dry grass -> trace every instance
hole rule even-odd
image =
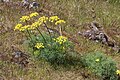
[[[120,10],[119,6],[117,6],[113,5],[101,0],[95,2],[92,0],[91,1],[87,0],[42,0],[44,1],[38,0],[41,3],[45,3],[41,5],[43,6],[44,5],[44,10],[46,10],[44,13],[40,12],[41,15],[57,15],[61,18],[66,20],[67,22],[65,29],[64,29],[67,34],[66,35],[71,38],[72,37],[74,43],[77,39],[76,48],[75,46],[76,51],[83,55],[83,54],[96,51],[101,51],[107,54],[115,59],[119,64],[118,63],[118,68],[120,68],[120,58],[119,54],[114,54],[113,56],[114,51],[113,51],[108,47],[100,43],[96,43],[92,41],[86,39],[81,36],[77,36],[78,31],[84,30],[87,26],[87,23],[91,23],[90,22],[95,20],[101,24],[108,35],[113,39],[119,44],[120,44]],[[22,51],[28,53],[26,46],[22,44],[24,43],[25,37],[22,33],[13,31],[15,25],[20,17],[21,16],[29,13],[32,12],[20,7],[10,7],[0,3],[0,19],[2,16],[2,22],[0,22],[0,80],[4,79],[5,80],[100,80],[93,76],[92,74],[88,75],[89,72],[88,72],[82,68],[70,68],[72,69],[59,67],[56,71],[51,64],[50,66],[49,63],[42,61],[37,61],[30,58],[29,63],[27,67],[22,69],[16,64],[10,62],[10,58],[12,53],[13,53],[11,46],[12,45],[16,46],[18,48]],[[87,75],[87,78],[85,78],[85,75]]]

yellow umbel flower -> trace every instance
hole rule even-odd
[[[116,73],[118,75],[120,75],[120,70],[117,70]]]
[[[32,22],[31,29],[34,29],[38,27],[42,24],[42,23],[38,21],[33,23]]]
[[[48,19],[48,17],[43,16],[39,18],[38,21],[42,23],[46,23]]]
[[[52,22],[56,21],[60,19],[58,16],[51,16],[49,19],[50,22]]]
[[[22,27],[18,30],[21,31],[25,31],[25,29],[26,28]]]
[[[22,26],[22,24],[17,24],[15,27],[14,31],[17,30],[19,30]]]
[[[39,15],[39,13],[35,12],[33,13],[32,13],[29,15],[30,17],[31,18]]]
[[[67,23],[63,20],[59,20],[55,22],[55,26],[56,25],[64,23]]]
[[[20,22],[23,22],[31,20],[30,19],[30,17],[28,16],[23,16],[20,18]]]
[[[97,59],[94,61],[98,62],[101,60]]]
[[[26,25],[22,27],[18,30],[20,31],[30,30],[28,29],[30,29],[30,25]]]
[[[54,39],[54,40],[60,44],[62,44],[66,42],[67,40],[67,38],[63,36],[59,36],[58,38]]]
[[[43,43],[37,43],[35,46],[37,49],[44,48],[44,47]]]

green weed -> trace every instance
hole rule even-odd
[[[94,52],[96,53],[90,53],[82,57],[82,62],[84,66],[85,67],[86,67],[93,72],[98,76],[102,77],[102,79],[109,80],[117,80],[116,69],[117,71],[116,62],[114,61],[110,58],[106,56],[102,53],[98,52]]]

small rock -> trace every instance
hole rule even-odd
[[[26,54],[20,51],[15,51],[12,55],[11,61],[18,64],[22,67],[28,66],[26,65],[30,62],[28,62],[28,57],[30,57]]]
[[[30,2],[29,9],[33,8],[34,9],[38,9],[38,8],[40,4],[38,3],[34,0],[33,1],[31,4]]]
[[[22,6],[25,6],[23,7],[28,8],[30,3],[29,2],[28,0],[22,0]]]

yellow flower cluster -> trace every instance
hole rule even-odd
[[[55,26],[56,25],[64,23],[67,23],[63,20],[62,20],[57,16],[51,16],[49,19],[50,22],[55,22]]]
[[[120,75],[120,70],[117,70],[116,73],[118,75]]]
[[[23,26],[22,24],[18,24],[16,25],[14,30],[24,31],[27,30],[31,30],[35,29],[40,26],[43,22],[42,23],[43,19],[42,21],[37,21],[31,24],[32,25],[27,25]]]
[[[54,39],[54,40],[60,44],[62,44],[66,42],[67,40],[67,38],[63,36],[59,36],[58,38]]]
[[[20,22],[25,22],[30,20],[30,17],[28,16],[23,16],[20,18]]]
[[[34,29],[38,27],[42,24],[42,23],[38,21],[33,23],[32,22],[31,29]]]
[[[52,22],[56,21],[60,19],[58,16],[51,16],[49,19],[50,22]]]
[[[18,30],[20,31],[30,30],[28,29],[30,29],[30,25],[26,25],[22,27]]]
[[[44,48],[44,47],[43,43],[37,43],[35,46],[37,49]]]
[[[17,24],[15,27],[14,31],[17,30],[21,31],[30,30],[31,28],[31,26],[30,25],[26,25],[24,26],[21,24]]]
[[[15,27],[14,31],[17,30],[19,30],[22,26],[22,24],[17,24]]]
[[[29,16],[31,17],[29,18],[35,17],[39,15],[39,13],[35,12],[33,14],[32,12]]]
[[[48,19],[48,17],[43,16],[39,18],[38,21],[42,23],[46,23]]]
[[[94,61],[98,62],[101,60],[97,59]]]
[[[56,25],[64,23],[67,23],[63,20],[59,20],[55,22],[55,26]]]
[[[61,19],[57,16],[52,16],[48,18],[49,17],[43,16],[41,17],[35,22],[30,25],[27,23],[26,22],[23,26],[23,24],[18,24],[16,25],[14,30],[24,31],[27,30],[31,30],[35,29],[44,23],[48,22],[47,21],[51,22],[55,22],[55,25],[62,24],[60,23],[65,23],[65,21],[63,20],[59,20]],[[32,17],[34,17],[40,15],[36,12],[32,13],[28,16],[23,16],[20,18],[20,22],[23,22],[30,21]],[[26,24],[27,25],[25,25],[25,24]]]
[[[30,20],[30,18],[40,15],[36,12],[33,12],[35,13],[32,13],[28,16],[23,16],[20,18],[20,22],[25,22]]]
[[[35,22],[31,24],[33,25],[25,25],[23,26],[22,24],[18,24],[16,25],[14,30],[24,31],[27,30],[31,30],[35,29],[35,28],[40,26],[42,23],[38,21]],[[30,18],[40,15],[36,12],[35,12],[33,13],[32,13],[28,16],[23,16],[20,18],[20,22],[25,22],[30,20]]]

